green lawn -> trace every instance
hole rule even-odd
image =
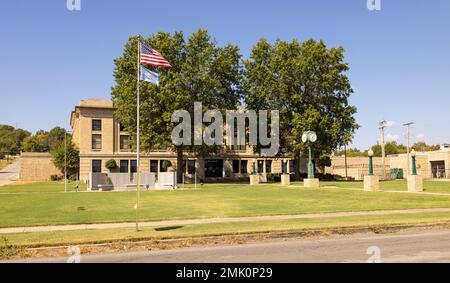
[[[442,181],[431,181],[425,180],[424,183],[424,192],[446,193],[450,193],[450,182]],[[393,181],[380,181],[380,189],[387,191],[407,191],[407,184],[406,180],[397,180]],[[321,182],[321,186],[323,187],[325,186],[343,188],[353,188],[362,190],[364,186],[363,182],[347,182],[343,181],[341,182]]]
[[[188,219],[197,218],[231,217],[335,212],[425,208],[450,208],[450,196],[442,196],[390,193],[369,193],[358,190],[345,190],[337,188],[308,189],[299,187],[286,188],[276,184],[264,185],[253,187],[246,185],[212,184],[196,190],[191,189],[172,191],[146,191],[141,193],[141,207],[139,211],[140,220]],[[13,185],[0,187],[0,227],[13,227],[43,225],[78,224],[131,221],[135,220],[134,208],[135,198],[135,192],[113,192],[93,193],[83,192],[77,193],[73,192],[73,182],[69,187],[72,191],[64,194],[64,187],[62,182],[25,185]],[[350,183],[338,183],[349,188]]]
[[[384,226],[391,225],[450,222],[450,212],[436,213],[396,214],[387,216],[358,216],[312,219],[299,219],[241,222],[198,224],[170,227],[146,227],[137,232],[132,228],[89,230],[64,231],[29,233],[21,233],[0,235],[0,239],[7,239],[10,244],[20,247],[33,247],[67,245],[71,245],[120,241],[130,241],[196,237],[204,236],[233,235],[245,233],[280,232],[323,229],[357,227],[369,227],[380,228]]]

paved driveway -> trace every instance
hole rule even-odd
[[[20,165],[20,159],[17,160],[17,161],[12,164],[9,165],[0,171],[0,186],[8,184],[12,182],[12,180],[19,177]]]

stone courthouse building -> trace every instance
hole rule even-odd
[[[80,151],[80,170],[79,175],[81,180],[88,180],[90,173],[107,173],[112,172],[135,173],[137,168],[136,153],[132,151],[129,133],[122,126],[119,120],[115,117],[113,103],[107,100],[89,99],[81,101],[71,114],[70,119],[73,135],[73,141]],[[262,181],[270,174],[281,174],[282,158],[264,158],[254,153],[252,147],[240,146],[224,146],[220,151],[209,156],[197,156],[186,151],[182,165],[186,181],[192,181],[195,175],[198,180],[215,182],[232,181],[247,181],[255,162],[257,172],[261,175]],[[50,180],[50,176],[62,173],[53,166],[50,153],[22,153],[21,161],[20,179],[24,181],[43,181]],[[450,179],[450,146],[434,152],[417,152],[417,168],[418,174],[428,178]],[[362,180],[364,176],[368,174],[368,157],[361,157],[345,158],[341,156],[334,156],[330,167],[325,168],[324,173],[334,175],[338,178],[346,176],[355,180]],[[176,152],[162,149],[141,153],[141,172],[163,172],[169,170],[162,165],[166,159],[171,162],[173,171],[177,168]],[[386,156],[384,171],[388,180],[391,169],[402,169],[406,178],[407,172],[407,155]],[[383,170],[381,158],[374,158],[374,171],[375,175],[381,176]],[[287,169],[289,174],[294,174],[295,160],[287,158],[289,165]],[[298,166],[300,173],[306,173],[306,158],[302,158]],[[105,167],[108,160],[115,160],[118,168],[110,170]]]
[[[130,135],[122,126],[114,113],[114,108],[111,101],[95,99],[81,100],[71,114],[70,123],[73,130],[73,141],[80,151],[80,180],[87,180],[90,173],[106,173],[111,172],[134,173],[137,167],[136,154],[131,148]],[[253,152],[252,147],[238,146],[229,147],[224,146],[220,152],[206,157],[200,157],[186,152],[183,164],[183,170],[187,179],[191,179],[195,176],[206,181],[235,181],[247,178],[252,171],[253,162],[255,162],[257,170],[262,176],[272,173],[281,173],[281,159],[273,158],[262,158]],[[162,166],[165,160],[171,161],[174,170],[178,166],[176,159],[176,152],[165,150],[156,150],[141,153],[141,172],[152,172],[156,173],[168,170]],[[115,160],[118,167],[111,171],[104,165],[111,159]],[[295,160],[289,160],[288,171],[292,173],[295,167]],[[302,160],[300,167],[300,172],[306,172],[306,161]]]

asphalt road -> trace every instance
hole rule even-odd
[[[434,230],[415,229],[393,234],[363,234],[348,236],[336,236],[321,238],[293,239],[237,245],[224,246],[196,247],[173,250],[91,255],[81,255],[80,259],[82,263],[187,263],[267,263],[288,262],[293,263],[312,262],[316,263],[339,262],[366,262],[370,259],[385,262],[445,262],[450,263],[450,229],[440,229]],[[44,259],[32,260],[27,262],[66,262],[68,258],[55,258],[51,259]]]
[[[4,185],[10,183],[10,180],[18,177],[19,176],[20,166],[20,159],[17,160],[17,161],[9,165],[0,171],[0,185]]]

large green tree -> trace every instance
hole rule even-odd
[[[332,151],[350,142],[355,131],[358,127],[354,117],[357,109],[349,104],[348,99],[353,91],[346,73],[350,68],[344,60],[344,51],[342,47],[334,48],[328,48],[323,41],[308,40],[302,43],[296,40],[289,42],[278,40],[273,44],[262,38],[253,48],[249,59],[245,61],[244,84],[247,107],[254,110],[267,109],[278,109],[280,113],[280,133],[281,153],[292,152],[297,159],[306,152],[307,148],[305,144],[301,142],[302,133],[309,129],[317,132],[318,139],[313,148],[314,155],[321,164],[326,164]],[[299,170],[297,161],[296,174],[298,178]]]
[[[157,50],[170,62],[173,68],[169,69],[157,68],[148,66],[147,68],[161,74],[159,86],[144,82],[141,83],[141,109],[140,124],[142,149],[146,151],[161,148],[170,148],[177,151],[178,179],[181,181],[183,152],[187,147],[174,147],[171,140],[171,133],[174,126],[171,121],[171,116],[175,110],[186,110],[193,114],[194,102],[202,102],[204,110],[211,109],[234,109],[239,105],[240,99],[241,69],[239,49],[233,45],[218,46],[216,41],[210,36],[206,30],[197,30],[186,39],[183,33],[179,31],[172,34],[160,32],[142,40]],[[120,121],[132,134],[135,142],[136,123],[137,45],[137,37],[131,37],[125,45],[122,56],[116,59],[114,72],[115,84],[112,90],[112,97],[116,110],[116,114]],[[189,147],[193,150],[205,150],[204,146]]]
[[[39,130],[35,134],[31,136],[27,136],[23,141],[21,148],[22,151],[27,152],[49,152],[56,148],[60,143],[64,141],[65,135],[65,129],[60,127],[55,127],[49,131]]]
[[[67,177],[71,177],[71,178],[75,177],[79,170],[79,151],[72,142],[71,136],[66,139],[66,147],[64,144],[64,140],[56,145],[51,151],[52,156],[54,165],[64,173],[65,168],[67,168]]]
[[[0,154],[10,154],[14,155],[19,153],[23,142],[25,138],[31,135],[29,132],[22,129],[17,129],[11,126],[7,125],[0,125]]]

